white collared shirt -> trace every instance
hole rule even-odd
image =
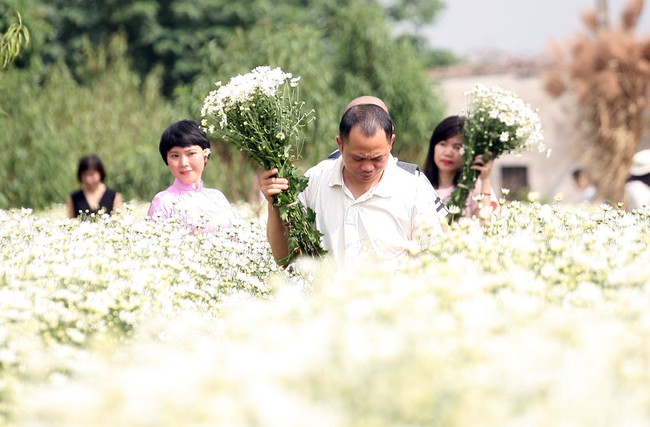
[[[323,234],[323,245],[335,259],[340,266],[362,260],[376,260],[392,262],[396,265],[409,254],[409,250],[419,248],[422,237],[426,239],[432,234],[442,233],[440,222],[447,212],[432,186],[422,173],[412,174],[398,167],[394,157],[390,155],[386,168],[379,182],[367,192],[356,199],[345,185],[342,172],[343,168],[342,157],[335,160],[325,160],[306,172],[310,180],[307,188],[300,196],[301,202],[316,212],[316,226]]]
[[[627,210],[633,210],[642,208],[642,207],[650,205],[650,187],[641,181],[635,180],[626,182],[624,189]]]

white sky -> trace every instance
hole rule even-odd
[[[497,51],[518,56],[531,57],[550,52],[551,40],[561,42],[570,39],[577,34],[586,32],[581,18],[584,11],[595,8],[598,0],[446,0],[446,7],[440,14],[436,23],[422,33],[430,40],[432,47],[448,49],[462,57],[487,51]],[[628,4],[628,0],[608,0],[609,18],[611,24],[620,24],[620,11]],[[650,2],[646,1],[636,33],[645,36],[650,34]]]

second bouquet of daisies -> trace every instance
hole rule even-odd
[[[276,68],[261,65],[246,74],[234,76],[227,84],[216,83],[217,89],[210,92],[205,99],[201,113],[202,119],[201,124],[206,131],[244,151],[265,170],[278,168],[278,177],[288,178],[289,188],[275,196],[274,205],[280,209],[281,218],[287,226],[289,234],[289,256],[281,262],[290,262],[302,254],[316,256],[326,253],[319,242],[322,235],[315,227],[315,213],[310,209],[305,209],[297,197],[307,186],[308,180],[294,163],[299,158],[304,139],[301,129],[314,118],[314,110],[305,111],[304,102],[299,100],[298,85],[300,78]]]
[[[486,162],[489,158],[495,159],[504,153],[517,153],[535,148],[540,152],[548,151],[543,142],[543,133],[540,118],[536,111],[514,93],[499,87],[489,87],[479,84],[465,94],[469,97],[466,121],[463,127],[464,146],[462,150],[463,162],[457,187],[452,194],[448,204],[454,221],[461,216],[469,194],[473,189],[478,177],[478,171],[472,169],[476,156],[481,154]]]

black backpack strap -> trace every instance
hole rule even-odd
[[[399,160],[396,162],[399,167],[407,171],[412,174],[417,175],[420,173],[419,166],[416,164],[405,162]]]
[[[327,158],[330,159],[335,159],[339,157],[340,157],[341,154],[339,150],[337,149],[331,153]]]

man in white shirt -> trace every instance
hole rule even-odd
[[[391,151],[395,138],[393,123],[382,102],[373,102],[373,97],[361,97],[351,103],[342,117],[336,139],[341,155],[337,160],[327,159],[305,173],[309,178],[309,186],[300,196],[301,202],[316,213],[316,226],[323,234],[323,246],[339,265],[366,260],[391,262],[396,265],[407,256],[410,250],[419,248],[422,239],[428,240],[431,235],[443,232],[441,221],[447,211],[431,185],[423,174],[409,172],[398,167]],[[288,256],[287,230],[280,217],[278,209],[272,204],[274,195],[288,188],[288,180],[276,177],[277,169],[263,172],[260,181],[260,189],[269,203],[267,234],[276,261]]]

